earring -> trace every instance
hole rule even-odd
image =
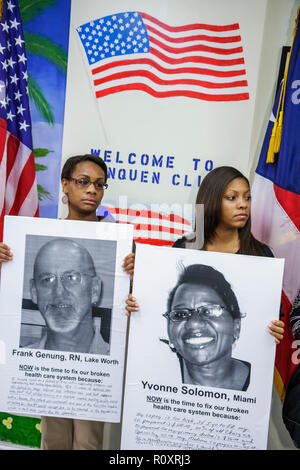
[[[68,198],[67,194],[64,194],[62,197],[62,202],[63,204],[67,204],[68,202]]]

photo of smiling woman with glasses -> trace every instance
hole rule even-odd
[[[251,363],[232,358],[232,349],[240,334],[242,316],[237,299],[230,285],[226,280],[222,273],[209,266],[201,264],[195,264],[184,268],[174,288],[170,292],[167,303],[167,311],[164,315],[167,320],[167,327],[169,339],[168,343],[172,351],[177,354],[180,364],[183,383],[189,384],[224,388],[245,391],[249,387]]]

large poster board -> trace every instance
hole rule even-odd
[[[27,218],[6,216],[5,223],[4,241],[10,246],[14,256],[12,261],[3,265],[1,275],[0,334],[1,356],[0,370],[2,381],[0,396],[0,410],[33,415],[55,416],[115,422],[120,422],[120,416],[127,320],[124,311],[124,304],[129,288],[129,277],[122,269],[123,258],[132,250],[132,227],[106,223]]]
[[[137,249],[133,292],[140,306],[140,311],[131,315],[125,390],[121,449],[176,449],[180,450],[207,449],[266,449],[274,365],[275,343],[267,328],[271,320],[278,318],[284,260],[278,259],[138,245]]]

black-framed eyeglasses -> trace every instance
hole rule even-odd
[[[62,275],[58,275],[51,273],[46,273],[39,276],[38,279],[39,284],[42,288],[51,289],[53,288],[59,278],[61,281],[63,286],[67,289],[77,286],[81,284],[84,277],[87,276],[92,278],[95,276],[88,273],[83,273],[75,271],[65,271]]]
[[[93,184],[96,190],[104,190],[108,188],[108,184],[107,183],[103,183],[96,180],[97,181],[92,181],[88,178],[75,178],[72,177],[68,178],[70,181],[74,181],[75,184],[81,188],[87,188],[92,184]]]
[[[196,309],[190,309],[184,308],[180,309],[172,310],[163,314],[163,316],[167,318],[173,322],[180,322],[189,320],[195,313],[204,317],[211,319],[220,317],[223,313],[226,308],[225,306],[214,304],[210,304],[201,306]]]

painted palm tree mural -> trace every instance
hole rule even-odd
[[[59,8],[59,4],[63,4],[61,0],[19,0],[19,5],[23,26],[25,43],[28,60],[28,85],[31,108],[33,102],[35,107],[36,112],[44,122],[52,128],[55,124],[55,116],[51,99],[45,97],[45,80],[44,87],[39,83],[39,75],[43,72],[39,69],[36,77],[30,67],[30,60],[33,61],[37,58],[42,59],[55,67],[64,78],[66,77],[67,65],[67,54],[65,49],[52,38],[43,33],[42,21],[39,33],[34,30],[38,30],[39,18],[50,14],[54,7]],[[35,147],[36,143],[33,134],[34,154],[37,172],[47,172],[49,167],[45,163],[46,157],[50,157],[53,150],[49,141],[45,141],[42,146]],[[47,199],[53,199],[54,195],[40,183],[40,178],[38,173],[38,196],[40,201]],[[35,124],[33,120],[33,129]],[[35,25],[33,29],[31,25]]]

